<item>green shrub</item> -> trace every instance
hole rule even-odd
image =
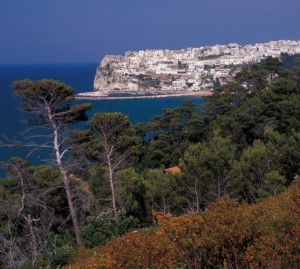
[[[122,235],[138,227],[139,221],[135,218],[131,216],[126,216],[126,212],[122,210],[117,213],[117,217],[114,217],[113,212],[109,211],[103,212],[97,216],[91,216],[87,218],[87,224],[82,228],[81,233],[82,237],[86,242],[86,247],[92,248],[98,246],[104,245],[107,241],[116,236]]]
[[[68,263],[76,252],[76,246],[74,240],[74,238],[69,233],[65,233],[61,235],[56,235],[52,234],[48,236],[47,243],[47,252],[43,257],[44,260],[47,261],[47,265],[51,268],[54,269],[58,267],[58,266],[62,266]]]

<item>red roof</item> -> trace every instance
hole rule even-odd
[[[181,173],[181,171],[179,167],[177,166],[173,166],[175,167],[171,167],[164,170],[169,171],[173,173]]]

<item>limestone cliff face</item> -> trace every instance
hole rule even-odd
[[[104,94],[106,94],[115,86],[117,87],[118,85],[114,85],[115,83],[114,82],[118,81],[118,79],[115,73],[114,74],[115,65],[120,64],[123,60],[124,57],[117,55],[108,55],[103,58],[103,59],[97,68],[96,73],[94,80],[94,90],[102,92]]]
[[[108,55],[103,58],[96,70],[96,74],[94,80],[94,91],[101,95],[106,95],[120,93],[138,94],[142,94],[148,92],[154,93],[155,92],[160,91],[161,87],[160,84],[161,78],[152,71],[148,72],[146,71],[146,67],[144,63],[140,58],[130,52],[126,52],[125,56],[113,55]],[[171,81],[171,77],[168,76],[168,80]]]

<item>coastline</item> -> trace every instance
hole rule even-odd
[[[76,101],[77,100],[113,100],[134,99],[140,99],[161,98],[173,97],[192,96],[196,96],[203,97],[212,95],[214,93],[211,91],[196,91],[198,92],[181,93],[177,93],[154,95],[142,95],[122,96],[115,96],[101,95],[100,93],[96,92],[92,92],[80,93],[75,96]]]

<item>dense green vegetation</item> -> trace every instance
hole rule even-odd
[[[96,113],[83,131],[69,129],[71,123],[85,119],[88,105],[72,106],[73,92],[67,85],[53,81],[21,81],[14,84],[17,96],[21,97],[22,109],[36,116],[27,123],[43,128],[39,135],[46,139],[42,146],[52,147],[55,160],[48,165],[32,166],[28,161],[15,157],[3,164],[7,176],[0,181],[0,268],[53,268],[67,264],[73,259],[73,268],[151,268],[296,268],[300,258],[297,250],[299,231],[299,189],[300,161],[300,69],[295,58],[289,59],[288,69],[283,68],[279,59],[267,58],[263,63],[242,68],[233,81],[216,89],[202,107],[195,107],[192,102],[186,102],[174,109],[166,109],[147,123],[130,124],[126,116],[119,113]],[[166,169],[177,165],[181,172],[176,174]],[[87,248],[96,248],[91,251],[81,248],[76,252],[82,244]],[[118,237],[135,229],[142,229],[124,236]],[[90,261],[80,264],[80,259]]]

